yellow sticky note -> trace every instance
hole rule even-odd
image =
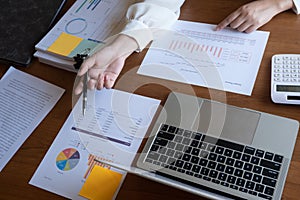
[[[48,51],[55,53],[60,55],[67,56],[78,46],[83,39],[79,37],[69,34],[63,32],[53,43],[48,49]]]
[[[90,174],[86,180],[79,193],[79,195],[91,200],[112,200],[112,199],[120,184],[122,179],[122,174],[119,173],[106,168],[100,167],[102,166],[95,165],[92,170]]]

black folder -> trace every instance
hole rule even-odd
[[[55,20],[66,1],[67,0],[1,0],[0,13],[0,61],[11,65],[24,66],[28,66],[31,61],[35,49],[34,47],[50,29]]]

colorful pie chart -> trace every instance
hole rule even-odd
[[[68,171],[73,169],[78,163],[80,159],[80,155],[78,151],[76,149],[72,148],[67,148],[60,152],[56,158],[56,165],[58,168],[59,169],[63,171]]]

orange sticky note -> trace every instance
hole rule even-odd
[[[100,166],[96,165],[95,165],[92,170],[90,174],[86,180],[79,193],[79,195],[91,200],[112,200],[122,180],[122,174]]]
[[[69,34],[63,32],[52,44],[48,49],[48,51],[55,53],[60,55],[67,56],[78,46],[83,39],[79,37]]]

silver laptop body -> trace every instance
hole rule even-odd
[[[248,109],[236,107],[210,100],[184,94],[171,92],[163,108],[154,124],[149,137],[142,152],[138,158],[136,164],[142,170],[139,175],[203,196],[214,199],[280,199],[283,189],[298,132],[299,125],[298,121]],[[170,131],[166,129],[171,129],[171,133],[163,133]],[[241,179],[245,179],[244,185]]]

